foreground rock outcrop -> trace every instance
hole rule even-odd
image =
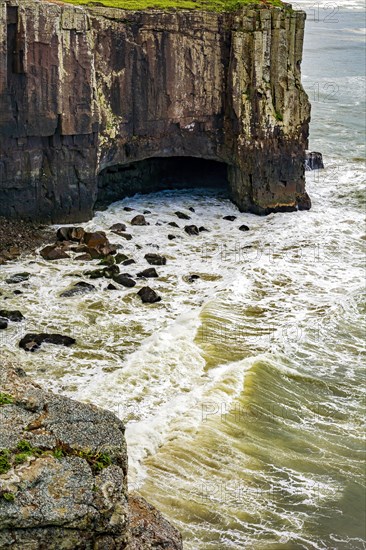
[[[154,508],[138,495],[128,496],[127,479],[127,455],[123,423],[109,412],[44,391],[29,379],[22,370],[0,364],[0,547],[21,550],[25,548],[72,549],[115,549],[138,550],[160,548],[178,550],[182,548],[181,535]]]
[[[95,207],[102,207],[126,195],[179,185],[210,183],[228,184],[233,201],[242,209],[260,213],[310,207],[310,202],[305,192],[304,165],[310,110],[308,99],[302,87],[300,69],[302,54],[305,14],[287,7],[247,6],[234,13],[213,13],[184,10],[127,11],[95,6],[81,8],[55,1],[25,0],[0,0],[0,215],[56,222],[75,222],[89,219]]]

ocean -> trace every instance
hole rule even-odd
[[[145,266],[144,253],[156,251],[167,256],[167,266],[157,267],[160,277],[150,285],[163,297],[159,304],[142,307],[135,290],[105,291],[106,281],[92,281],[98,290],[82,297],[60,298],[59,293],[78,278],[86,267],[64,260],[55,264],[31,256],[1,267],[0,282],[18,271],[29,271],[33,276],[22,285],[23,295],[13,295],[10,289],[5,307],[21,310],[27,319],[25,326],[13,326],[0,334],[3,356],[21,366],[46,388],[109,409],[125,420],[130,466],[130,488],[137,490],[183,532],[185,550],[294,550],[311,549],[358,550],[366,548],[365,523],[364,415],[365,411],[365,218],[365,18],[362,2],[294,2],[308,13],[302,69],[303,82],[312,103],[310,150],[323,152],[325,170],[307,173],[307,188],[314,205],[309,212],[282,213],[261,217],[239,212],[223,191],[203,189],[168,191],[134,197],[115,203],[83,226],[89,230],[106,229],[116,222],[128,222],[134,214],[123,210],[126,205],[140,212],[147,208],[150,227],[133,227],[134,240],[126,242],[116,235],[110,240],[124,245],[123,252],[137,260],[125,270],[133,275]],[[58,332],[76,336],[78,345],[67,349],[45,344],[37,354],[25,354],[17,345],[22,332]],[[190,237],[163,222],[175,221],[184,226],[173,213],[178,210],[188,213],[193,223],[210,229],[199,237]],[[223,220],[228,214],[238,216],[234,222]],[[251,228],[245,233],[237,229],[242,223]],[[173,234],[178,238],[168,241],[167,234]]]

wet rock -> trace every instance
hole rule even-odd
[[[144,210],[143,213],[144,215],[151,214],[151,211],[149,210]]]
[[[115,223],[117,224],[113,224],[109,229],[114,232],[118,234],[118,233],[125,232],[127,228],[125,224],[121,223]]]
[[[119,284],[125,287],[130,288],[134,287],[136,284],[136,282],[132,279],[124,274],[121,274],[114,277],[113,278],[114,281]]]
[[[170,222],[166,225],[168,225],[172,227],[179,228],[179,225],[175,222]]]
[[[197,280],[200,279],[200,276],[196,274],[192,274],[185,277],[184,278],[185,281],[189,283],[192,283]]]
[[[14,290],[13,293],[15,295],[19,295],[23,294],[23,292],[19,290]]]
[[[196,236],[199,235],[199,230],[197,226],[195,225],[184,226],[184,230],[188,235],[192,236]]]
[[[89,276],[90,279],[96,279],[105,277],[108,278],[112,278],[117,275],[119,274],[119,269],[118,265],[113,265],[103,268],[97,269],[85,272],[85,275]]]
[[[137,215],[130,221],[131,225],[138,226],[144,226],[148,225],[144,216],[142,215]]]
[[[298,210],[302,211],[305,210],[310,210],[312,204],[309,196],[306,192],[301,195],[297,197]]]
[[[85,253],[80,255],[79,255],[74,258],[74,260],[79,261],[91,261],[93,259],[92,257],[89,253]]]
[[[146,286],[146,287],[141,288],[139,292],[137,293],[141,299],[143,303],[154,303],[159,302],[161,301],[161,297],[152,289],[150,287]]]
[[[251,229],[246,225],[244,224],[240,226],[239,229],[241,231],[248,231]]]
[[[128,259],[122,262],[123,267],[124,266],[126,266],[131,265],[136,263],[134,259]]]
[[[176,213],[175,211],[175,215],[180,219],[187,220],[191,219],[190,216],[182,212],[177,211]]]
[[[173,240],[177,238],[176,235],[170,234],[168,234],[168,240]]]
[[[101,260],[98,265],[102,265],[109,266],[113,265],[117,262],[115,262],[115,258],[112,256],[108,256],[106,257],[101,259]]]
[[[8,321],[6,319],[2,318],[0,318],[0,330],[5,330],[8,326]]]
[[[88,283],[82,281],[75,283],[73,287],[72,288],[65,291],[60,294],[60,297],[71,297],[77,295],[84,294],[95,290],[95,287],[89,283]]]
[[[199,229],[200,234],[202,232],[209,232],[209,230],[203,226],[200,226]]]
[[[24,272],[23,273],[19,273],[11,276],[10,278],[6,279],[6,283],[11,284],[15,284],[20,283],[26,281],[30,278],[30,273]]]
[[[79,242],[83,239],[85,232],[85,230],[81,227],[76,227],[71,226],[67,227],[62,227],[57,230],[56,237],[58,241],[74,241]]]
[[[155,268],[148,268],[144,270],[138,273],[137,272],[137,277],[140,278],[154,278],[158,277],[158,273],[156,272]]]
[[[118,290],[116,286],[111,283],[109,283],[106,288],[106,290]]]
[[[84,238],[84,242],[89,248],[100,249],[110,244],[104,232],[92,232],[90,233],[85,233]]]
[[[225,216],[224,215],[223,220],[231,221],[235,221],[236,220],[236,216],[232,215],[227,215],[229,216]]]
[[[83,244],[77,244],[79,245],[74,245],[70,247],[70,250],[77,253],[88,253],[89,249],[89,248],[87,245]]]
[[[115,263],[118,264],[119,264],[127,260],[128,260],[128,256],[122,253],[117,253],[115,257]]]
[[[71,257],[59,246],[57,245],[48,245],[40,251],[40,255],[46,260],[51,261],[61,259],[66,259]]]
[[[124,207],[123,210],[127,212],[130,212],[134,210],[133,208],[129,207]]]
[[[305,162],[305,170],[308,171],[316,170],[320,169],[324,169],[324,166],[322,154],[319,152],[314,152],[306,151]]]
[[[24,318],[24,317],[20,311],[16,310],[0,310],[0,317],[3,318],[7,319],[13,322],[20,322],[25,319]]]
[[[153,253],[149,253],[145,255],[145,257],[146,261],[151,265],[161,266],[162,265],[166,265],[166,258],[163,256]]]
[[[26,351],[34,351],[40,347],[44,343],[50,343],[56,345],[60,345],[68,347],[74,344],[76,341],[75,339],[68,336],[58,334],[54,334],[42,333],[40,334],[28,333],[21,339],[18,346]]]
[[[130,516],[129,514],[130,527],[132,539],[127,550],[157,549],[174,550],[181,550],[182,546],[182,536],[158,511],[143,498],[139,495],[130,493],[129,500]]]
[[[118,236],[125,238],[124,239],[129,241],[133,239],[131,238],[133,238],[131,234],[126,233],[122,233]]]
[[[195,210],[193,207],[189,207],[188,210],[194,213],[195,211]]]

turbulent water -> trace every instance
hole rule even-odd
[[[3,307],[21,310],[28,320],[20,327],[15,324],[1,334],[4,356],[19,363],[46,387],[78,399],[106,407],[126,420],[130,460],[130,485],[158,507],[183,533],[186,550],[252,549],[256,550],[339,549],[355,550],[366,548],[364,526],[363,409],[365,393],[362,365],[365,332],[363,295],[365,268],[364,181],[364,14],[358,10],[362,3],[353,1],[343,7],[299,2],[308,12],[303,70],[304,83],[314,107],[310,149],[323,151],[326,170],[308,174],[307,187],[314,203],[311,211],[258,217],[239,213],[223,193],[201,189],[138,196],[114,204],[85,225],[86,229],[106,229],[116,222],[129,222],[133,215],[122,209],[127,205],[140,212],[148,208],[149,227],[132,227],[133,241],[109,234],[137,263],[125,268],[131,275],[148,266],[142,256],[148,251],[166,254],[168,265],[157,268],[160,278],[149,283],[164,298],[159,304],[146,306],[136,297],[136,290],[105,291],[106,281],[96,280],[97,291],[82,297],[60,298],[60,292],[79,279],[86,266],[65,260],[50,264],[36,256],[2,267],[0,281],[4,294]],[[45,344],[35,355],[19,351],[17,344],[22,333],[43,330],[75,335],[78,345],[68,349]],[[195,224],[204,226],[211,231],[192,238],[164,223],[172,220],[184,225],[174,214],[177,209],[188,213]],[[11,274],[26,270],[33,276],[21,286],[23,295],[14,295],[4,280]],[[238,216],[234,223],[221,219],[230,213]],[[247,233],[237,230],[243,222],[251,228]],[[201,278],[189,283],[189,274],[198,274]],[[178,236],[169,242],[168,233]]]

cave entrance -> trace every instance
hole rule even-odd
[[[193,157],[155,157],[127,164],[110,166],[101,171],[98,177],[98,190],[96,202],[94,208],[100,210],[107,208],[111,203],[133,195],[137,193],[149,193],[164,190],[203,187],[213,187],[228,190],[227,166],[224,162]]]

